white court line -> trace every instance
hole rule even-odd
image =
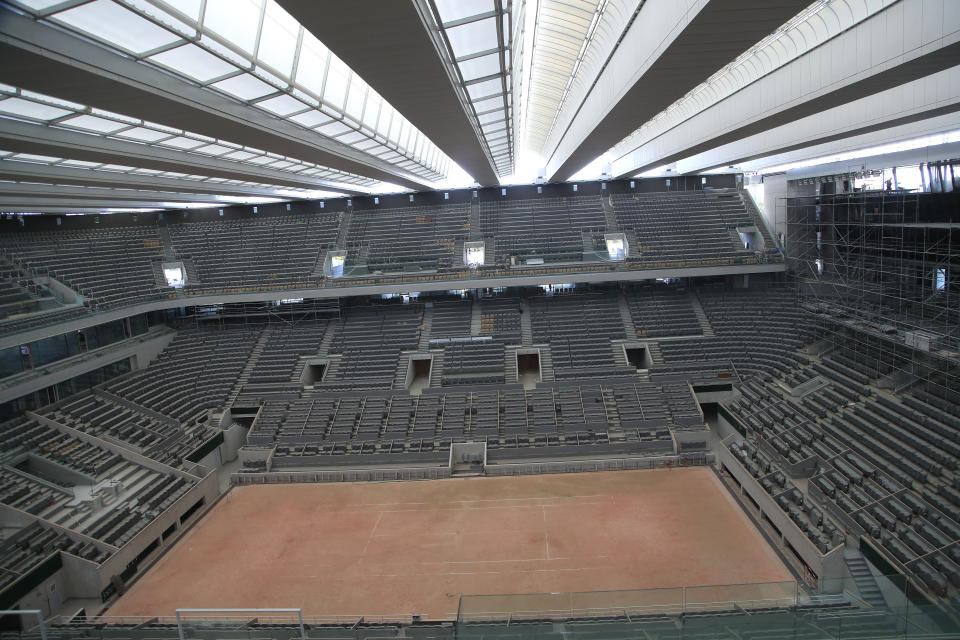
[[[361,555],[365,555],[368,547],[374,536],[374,534],[383,516],[383,511],[378,513],[378,517],[369,535]]]
[[[546,510],[546,506],[543,506],[542,509],[544,528],[544,532],[546,551],[546,557],[549,561],[550,557],[549,539],[547,525]]]
[[[382,510],[381,513],[396,513],[433,512],[447,510],[454,511],[495,510],[514,509],[518,510],[542,508],[568,508],[572,506],[579,506],[600,505],[609,504],[609,501],[597,501],[595,502],[584,502],[573,504],[553,504],[539,505],[535,504],[523,505],[476,506],[461,506],[439,505],[431,508],[415,509],[390,509]],[[336,513],[366,513],[370,511],[369,509],[351,509],[339,511]]]

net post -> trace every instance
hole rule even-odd
[[[184,640],[184,634],[182,626],[181,614],[179,609],[175,611],[176,617],[179,640]]]
[[[302,609],[298,608],[297,611],[300,633],[301,640],[307,640],[306,637],[304,624],[303,619]]]

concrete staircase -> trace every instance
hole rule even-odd
[[[481,303],[477,300],[472,300],[472,307],[470,336],[481,336]]]
[[[323,337],[319,345],[318,354],[325,356],[329,353],[329,349],[336,334],[338,324],[337,320],[332,319],[328,323]]]
[[[601,199],[603,206],[603,210],[606,221],[606,231],[609,233],[620,232],[616,217],[612,204],[611,195],[606,197],[602,197]]]
[[[626,336],[631,339],[636,338],[638,334],[631,315],[625,295],[621,295],[619,298],[619,305],[618,305],[621,317],[625,330]]]
[[[619,413],[617,409],[613,394],[613,390],[608,388],[603,388],[602,393],[602,397],[607,423],[612,427],[618,429],[622,429]]]
[[[555,377],[551,354],[549,346],[545,344],[543,345],[538,345],[540,353],[539,359],[540,359],[541,380],[545,382],[551,382],[555,380]]]
[[[702,329],[704,337],[715,337],[715,333],[713,330],[698,298],[695,294],[691,293],[688,296],[694,312]]]
[[[504,380],[506,384],[518,383],[518,372],[517,363],[516,348],[511,348],[509,347],[505,349],[504,356],[504,369],[505,375]]]
[[[161,246],[163,250],[164,258],[164,262],[172,262],[177,260],[173,247],[172,240],[167,226],[158,226],[157,228]]]
[[[341,219],[336,244],[335,246],[340,249],[345,249],[346,247],[347,232],[350,225],[350,221],[352,217],[353,209],[351,205],[350,207],[346,207]]]
[[[428,307],[425,307],[423,312],[418,349],[423,350],[428,349],[431,335],[433,314],[434,310],[432,306]]]
[[[433,350],[433,359],[431,365],[430,381],[429,386],[434,388],[438,388],[442,386],[443,368],[443,362],[442,351],[438,350]]]
[[[886,606],[885,600],[875,578],[861,553],[850,549],[844,549],[844,559],[858,589],[861,598],[870,605],[881,609]]]
[[[533,343],[533,335],[532,324],[529,305],[525,299],[521,299],[520,305],[521,313],[521,334],[522,344],[529,345]]]
[[[471,241],[477,241],[482,240],[482,233],[480,227],[480,213],[479,200],[476,198],[472,198],[471,201],[470,218],[469,216],[470,232],[469,237]]]
[[[392,387],[394,389],[402,389],[406,388],[406,381],[411,355],[408,351],[400,354],[397,364],[394,381]]]
[[[654,342],[647,342],[647,349],[649,356],[650,354],[651,359],[654,364],[665,364],[664,358],[661,351],[658,343]]]
[[[261,333],[259,337],[252,347],[247,361],[245,365],[233,386],[227,400],[227,406],[231,406],[249,380],[250,375],[255,367],[259,357],[263,351],[272,333],[271,327],[266,327]]]

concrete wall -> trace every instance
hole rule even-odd
[[[815,572],[821,581],[835,579],[844,577],[844,563],[842,555],[842,546],[834,549],[826,555],[822,554],[773,499],[759,484],[757,480],[743,467],[738,459],[724,446],[719,446],[715,452],[718,463],[723,465],[732,477],[740,483],[742,492],[750,497],[760,508],[752,514],[760,521],[764,515],[774,524],[781,533],[781,542],[786,541],[791,545],[803,562]]]

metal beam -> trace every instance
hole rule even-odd
[[[277,190],[259,187],[239,185],[136,174],[73,168],[59,165],[54,166],[10,161],[0,161],[0,180],[95,187],[112,187],[124,189],[138,189],[201,194],[215,194],[239,196],[291,198],[289,194],[279,194]],[[317,185],[309,188],[326,190],[351,195],[359,195],[359,192]]]
[[[27,183],[0,183],[0,209],[24,197],[58,198],[66,203],[84,206],[85,202],[93,200],[98,201],[141,201],[147,203],[173,202],[180,203],[206,202],[213,206],[229,206],[236,203],[220,199],[216,194],[206,193],[173,192],[133,189],[119,189],[107,187],[90,187]]]
[[[637,147],[613,161],[613,177],[626,177],[753,136],[762,135],[812,116],[855,102],[863,104],[863,98],[885,92],[954,67],[960,59],[960,32],[949,22],[921,21],[920,14],[926,16],[928,3],[918,0],[907,0],[890,6],[725,98],[650,139],[639,140]],[[932,93],[914,96],[907,94],[899,97],[909,110],[915,110],[918,103],[940,101],[953,96],[941,86],[926,89]],[[858,111],[849,125],[851,129],[865,128],[884,106],[879,101],[868,112]],[[943,7],[953,7],[953,0],[941,0]],[[890,114],[889,118],[904,118],[908,113]],[[873,43],[864,55],[856,55],[866,47],[866,43]],[[850,64],[837,65],[835,61],[848,59]]]
[[[467,115],[439,52],[413,1],[354,0],[350,2],[317,2],[313,0],[278,0],[279,4],[353,69],[375,90],[455,162],[483,186],[498,185],[499,181],[471,120]]]
[[[0,68],[0,80],[11,85],[256,148],[418,190],[429,189],[431,185],[419,177],[380,159],[260,110],[185,81],[140,62],[115,54],[100,46],[14,12],[0,5],[0,58],[5,62]]]
[[[78,196],[72,199],[62,195],[27,195],[0,191],[0,211],[13,213],[26,211],[50,213],[61,212],[97,212],[113,208],[133,208],[174,209],[178,207],[162,204],[177,202],[194,202],[173,194],[160,200],[137,197],[136,192],[130,192],[125,199],[105,197],[97,198],[93,197],[85,198]],[[233,203],[209,200],[209,208],[229,206]]]
[[[648,0],[572,118],[547,151],[547,174],[550,181],[563,181],[612,147],[642,124],[660,112],[809,5],[809,0],[703,0],[695,14],[686,6],[693,3],[678,3],[673,0]]]
[[[44,125],[40,125],[7,119],[0,119],[0,148],[9,151],[46,155],[55,157],[152,169],[255,182],[306,189],[331,189],[324,181],[267,168],[233,161],[180,152],[174,149],[167,149],[80,133]],[[335,187],[335,191],[346,192],[342,187]]]

